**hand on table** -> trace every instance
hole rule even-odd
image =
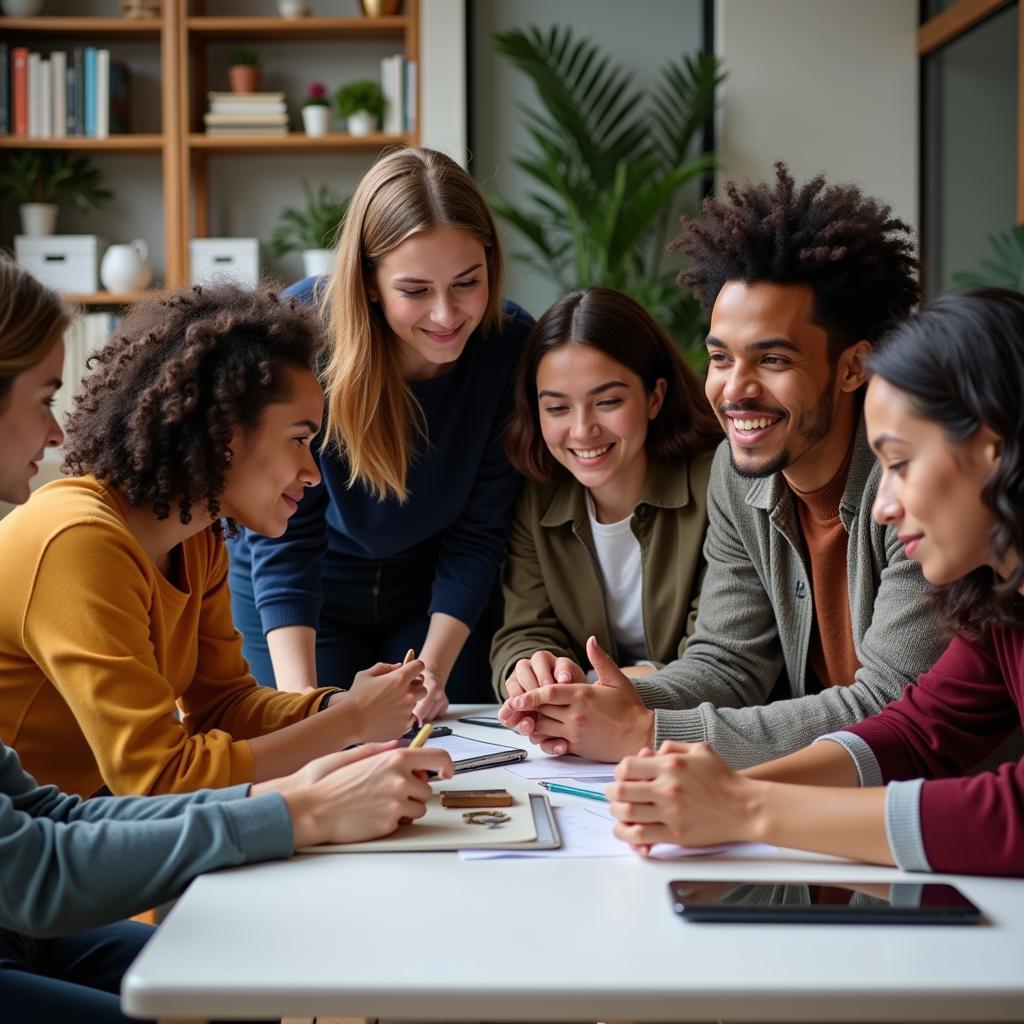
[[[414,709],[425,693],[423,676],[424,666],[422,661],[414,660],[402,665],[378,663],[366,670],[357,673],[349,691],[331,698],[332,705],[337,701],[344,703],[352,718],[360,740],[387,740],[400,736],[414,725]]]
[[[273,788],[283,793],[292,821],[296,847],[321,843],[358,842],[389,834],[402,822],[422,817],[433,792],[425,777],[427,771],[437,772],[441,778],[452,778],[453,770],[450,754],[441,748],[398,749],[392,744],[372,744],[320,758],[282,782],[292,784],[281,789],[275,782],[252,788],[254,796]]]
[[[438,678],[431,668],[426,667],[422,673],[425,692],[420,698],[413,710],[416,721],[421,724],[432,721],[445,715],[449,707],[449,703],[445,690],[445,685]]]
[[[615,770],[616,781],[604,790],[613,815],[618,821],[613,834],[645,855],[655,843],[672,843],[690,846],[703,846],[748,839],[752,812],[748,796],[757,783],[742,776],[730,768],[704,743],[693,744],[665,741],[655,754],[648,748],[622,761]]]
[[[588,656],[597,674],[597,681],[593,684],[580,681],[570,683],[554,682],[533,687],[506,701],[512,713],[529,714],[535,719],[529,728],[523,720],[518,728],[546,753],[559,755],[571,753],[596,760],[617,761],[649,743],[653,730],[653,712],[645,707],[630,679],[616,666],[592,636],[587,643]],[[503,724],[507,724],[503,707]]]

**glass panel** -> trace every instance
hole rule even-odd
[[[924,59],[924,194],[925,280],[929,297],[949,288],[952,273],[976,269],[980,260],[990,255],[989,233],[1010,227],[1016,220],[1017,141],[1017,49],[1019,6],[1016,2]]]

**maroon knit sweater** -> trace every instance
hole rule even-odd
[[[983,643],[956,637],[932,669],[906,688],[901,699],[886,706],[880,713],[846,729],[860,736],[872,748],[885,781],[925,778],[920,797],[920,823],[925,853],[932,870],[981,874],[1024,875],[1024,759],[978,775],[962,777],[1024,722],[1024,628],[993,630]]]

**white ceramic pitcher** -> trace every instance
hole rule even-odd
[[[128,244],[115,244],[108,247],[102,259],[100,267],[100,278],[105,288],[112,293],[130,293],[144,289],[152,280],[152,269],[148,261],[148,245],[141,239],[135,239]]]

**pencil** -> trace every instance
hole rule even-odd
[[[416,749],[422,746],[430,736],[433,727],[431,722],[424,724],[415,737],[410,743],[408,749]]]
[[[409,648],[403,660],[402,664],[404,665],[410,662],[415,659],[415,652],[413,648]]]
[[[562,784],[542,781],[538,785],[552,792],[561,793],[582,797],[603,802],[608,802],[606,797],[601,793],[594,791],[572,787]]]

